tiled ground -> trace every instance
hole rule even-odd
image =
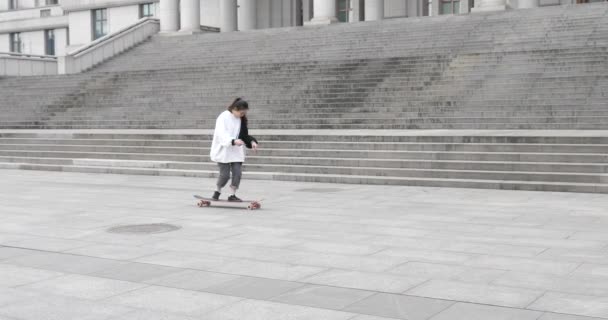
[[[0,174],[0,319],[47,320],[145,319],[149,320],[224,319],[320,319],[379,320],[383,319],[482,320],[588,320],[608,317],[608,195],[345,185],[329,185],[245,180],[241,196],[265,198],[262,211],[251,212],[237,209],[197,208],[192,193],[210,194],[214,181],[188,178],[104,175],[2,170]],[[182,228],[173,232],[142,235],[120,235],[106,232],[112,226],[166,222]]]

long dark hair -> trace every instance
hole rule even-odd
[[[239,97],[235,99],[232,103],[227,109],[231,112],[235,110],[238,111],[245,110],[249,110],[248,102]],[[247,125],[248,120],[246,116],[244,116],[241,118],[245,125],[246,127]]]

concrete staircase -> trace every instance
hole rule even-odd
[[[543,131],[406,131],[305,131],[288,133],[283,131],[261,130],[257,133],[264,147],[258,154],[249,154],[245,169],[245,179],[266,179],[298,181],[480,188],[607,193],[608,189],[608,134],[601,132],[582,134],[569,131],[549,135]],[[208,156],[212,132],[204,131],[128,130],[84,131],[80,132],[48,130],[44,131],[0,132],[0,168],[105,173],[215,177],[217,169]]]
[[[179,37],[157,37],[89,73],[67,77],[9,78],[0,81],[2,97],[0,128],[80,129],[99,128],[165,129],[172,128],[208,129],[212,127],[216,116],[234,96],[245,96],[253,106],[251,127],[264,129],[607,129],[608,112],[605,101],[608,89],[608,4],[601,4],[513,11],[504,13],[400,19],[371,23],[345,24],[327,27],[275,29],[225,34],[208,34]]]
[[[247,32],[155,38],[89,72],[70,76],[14,78],[0,79],[0,167],[9,168],[115,173],[203,176],[214,176],[216,168],[208,159],[209,135],[216,117],[235,96],[244,96],[251,104],[250,124],[265,148],[257,155],[249,155],[246,167],[248,178],[328,182],[515,189],[606,193],[607,187],[608,131],[608,9],[607,3],[482,14],[400,19],[377,22],[301,28],[272,29]]]

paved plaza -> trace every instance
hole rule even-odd
[[[0,170],[0,320],[202,319],[379,320],[384,319],[431,320],[577,320],[608,319],[608,195],[487,190],[251,181],[243,181],[242,198],[264,198],[262,210],[251,212],[239,209],[197,208],[193,193],[210,194],[214,183],[211,179]],[[151,224],[130,229],[125,226]]]

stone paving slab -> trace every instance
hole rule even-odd
[[[191,316],[200,317],[220,308],[234,303],[241,300],[240,298],[202,292],[154,286],[150,286],[142,289],[136,290],[122,294],[104,300],[109,303],[135,308],[147,309]]]
[[[564,314],[546,313],[545,313],[544,315],[539,318],[539,320],[599,320],[603,318],[588,317],[571,315]]]
[[[413,320],[428,319],[435,315],[441,313],[454,303],[449,301],[400,295],[383,293],[379,293],[356,303],[346,308],[348,311],[372,315],[402,319],[409,319]]]
[[[535,309],[560,313],[584,315],[592,317],[608,318],[608,297],[604,296],[598,297],[599,296],[579,295],[563,293],[549,292],[533,303],[530,307]]]
[[[304,284],[296,282],[263,278],[251,277],[244,276],[206,288],[205,291],[225,295],[261,300],[269,300],[277,296],[304,286]]]
[[[203,319],[324,319],[371,320],[410,319],[587,320],[608,319],[607,285],[608,277],[608,239],[600,233],[608,228],[608,195],[432,188],[369,186],[261,181],[244,181],[241,195],[267,198],[263,210],[254,211],[196,207],[191,195],[212,189],[214,181],[207,179],[85,174],[0,170],[0,319],[21,320],[60,319],[101,319],[105,320],[148,319],[180,320]],[[119,234],[107,232],[113,226],[162,223],[174,225],[180,229],[159,234]],[[315,201],[298,201],[314,195]]]
[[[254,320],[264,320],[268,319],[287,320],[315,320],[319,319],[334,320],[348,320],[355,316],[355,314],[344,312],[292,305],[278,303],[265,301],[253,300],[244,300],[222,309],[218,310],[207,315],[205,319],[216,320],[239,320],[243,319]]]
[[[543,294],[543,291],[537,290],[523,289],[481,284],[467,283],[455,281],[436,280],[432,280],[407,292],[409,294],[419,296],[457,301],[464,301],[485,304],[504,306],[519,308],[523,308],[532,303]]]
[[[228,282],[233,280],[242,278],[242,277],[235,275],[194,270],[189,270],[187,269],[177,273],[173,273],[163,276],[145,281],[147,283],[162,286],[197,291],[205,291],[205,289]]]
[[[489,319],[496,320],[537,320],[542,314],[542,312],[500,307],[485,305],[462,303],[456,303],[441,313],[436,316],[431,318],[433,320],[485,320]]]
[[[116,264],[111,267],[100,270],[89,274],[89,275],[97,277],[134,282],[142,282],[159,277],[183,271],[184,269],[152,264],[129,262],[124,261],[120,264]],[[108,260],[112,262],[116,260]]]
[[[102,320],[122,315],[132,310],[130,308],[114,304],[110,304],[100,301],[88,300],[49,294],[42,294],[33,299],[28,299],[2,306],[0,309],[0,315],[18,319],[33,320],[46,319],[50,320],[73,319]]]
[[[44,280],[55,278],[64,275],[63,273],[41,269],[37,269],[6,264],[0,264],[0,274],[2,275],[0,278],[0,288],[6,288],[18,286],[33,283]]]
[[[272,299],[274,301],[291,304],[315,307],[329,309],[341,310],[349,306],[374,294],[374,292],[361,290],[335,287],[312,285],[307,285],[285,293]]]

